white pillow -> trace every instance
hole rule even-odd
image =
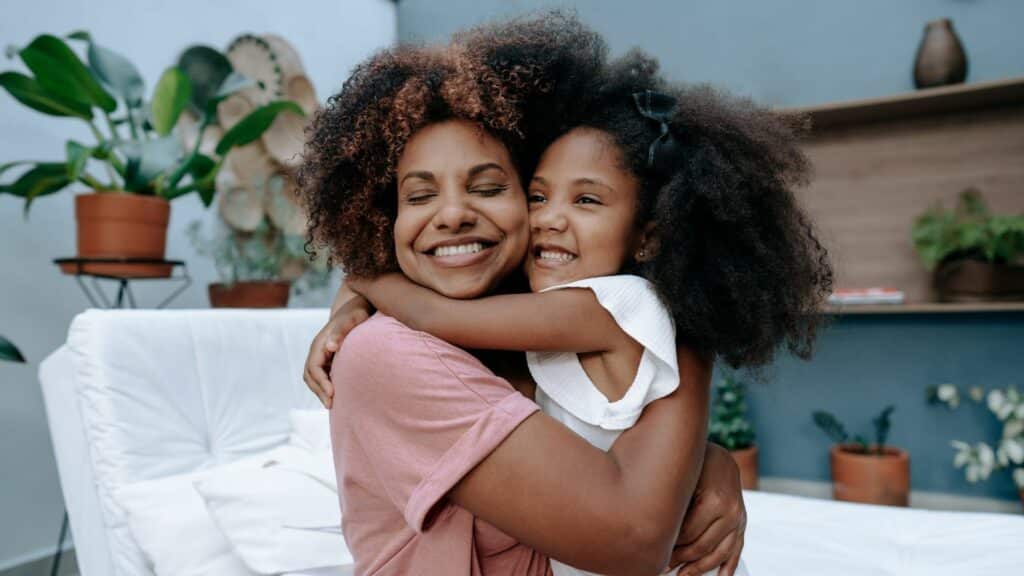
[[[214,520],[230,542],[235,552],[251,570],[261,574],[274,574],[307,570],[323,567],[348,565],[354,562],[340,531],[341,518],[337,491],[321,478],[328,468],[332,479],[331,452],[323,450],[312,453],[290,446],[283,446],[274,463],[257,470],[225,469],[196,482],[196,486]]]
[[[229,542],[210,516],[204,501],[194,487],[195,482],[222,471],[243,471],[250,475],[268,460],[274,460],[281,447],[264,453],[244,458],[216,468],[135,483],[118,489],[114,495],[126,512],[129,529],[158,576],[197,576],[203,574],[216,574],[224,576],[254,576],[232,549]]]
[[[317,452],[331,449],[329,413],[325,408],[305,410],[294,409],[289,411],[290,432],[289,443],[294,446],[312,452]]]

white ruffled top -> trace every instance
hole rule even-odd
[[[614,275],[581,280],[548,288],[543,291],[571,288],[587,288],[593,292],[601,305],[609,312],[622,330],[643,346],[644,350],[634,380],[625,395],[617,401],[609,401],[592,382],[581,365],[575,352],[527,352],[528,367],[537,385],[536,400],[542,410],[602,449],[607,450],[621,431],[634,425],[646,405],[673,392],[679,385],[674,326],[670,313],[659,298],[652,284],[644,278],[631,275]]]

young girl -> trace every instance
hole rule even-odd
[[[652,59],[632,53],[610,68],[542,157],[528,189],[532,245],[524,267],[533,293],[460,300],[445,297],[395,274],[350,281],[350,286],[383,312],[411,327],[469,349],[525,350],[541,409],[605,451],[622,431],[634,425],[647,404],[676,390],[679,381],[675,350],[678,342],[739,367],[760,367],[770,361],[780,344],[804,359],[809,356],[818,320],[817,307],[830,290],[832,275],[825,253],[789,189],[806,178],[807,162],[797,147],[793,122],[744,101],[733,100],[706,88],[670,90],[657,78]],[[454,245],[430,246],[421,256],[456,266],[488,249],[487,243],[467,238]],[[426,183],[404,199],[412,205],[432,203],[437,193]],[[552,561],[555,574],[585,573]]]

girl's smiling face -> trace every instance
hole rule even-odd
[[[618,148],[606,133],[592,128],[580,127],[572,130],[553,142],[544,152],[530,185],[528,194],[531,241],[525,267],[532,291],[585,278],[617,274],[641,247],[643,227],[637,223],[640,184],[636,177],[624,169]]]
[[[407,142],[397,166],[397,216],[394,227],[395,250],[400,269],[413,281],[452,298],[474,298],[488,293],[521,264],[529,242],[527,206],[518,173],[504,144],[469,121],[451,120],[428,125],[417,132]]]

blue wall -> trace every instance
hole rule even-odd
[[[822,333],[814,358],[808,362],[786,356],[772,368],[768,383],[748,385],[748,406],[761,448],[761,475],[816,480],[829,480],[828,438],[812,424],[811,413],[819,408],[835,413],[851,434],[872,435],[871,421],[887,403],[896,405],[889,442],[910,452],[914,489],[1016,499],[1018,494],[1007,471],[995,473],[989,482],[971,486],[964,480],[963,471],[952,468],[953,451],[949,443],[952,439],[993,444],[1001,430],[994,415],[983,405],[977,405],[964,394],[959,409],[952,411],[942,405],[928,405],[924,399],[927,386],[945,383],[990,387],[1021,386],[1024,348],[1024,313],[980,313],[976,314],[847,316],[839,318]]]
[[[581,19],[606,36],[613,55],[637,45],[658,57],[668,78],[678,81],[709,82],[770,105],[804,105],[879,96],[912,90],[911,69],[925,22],[950,16],[969,56],[969,83],[1024,75],[1024,2],[1015,0],[865,0],[826,3],[808,0],[710,1],[595,0],[575,3],[534,0],[402,0],[398,5],[399,39],[406,41],[444,41],[453,31],[482,22],[549,7],[575,7]],[[750,404],[761,447],[763,475],[818,480],[829,479],[827,440],[811,423],[811,411],[825,408],[838,415],[852,432],[869,433],[872,419],[887,403],[896,404],[891,442],[911,451],[914,488],[1014,499],[1018,497],[1008,474],[1000,473],[987,483],[970,486],[952,466],[951,439],[992,442],[998,435],[996,420],[988,411],[967,401],[955,412],[924,403],[925,387],[946,382],[992,386],[1024,385],[1024,314],[1004,314],[844,317],[823,333],[816,357],[809,363],[786,357],[777,363],[768,384],[751,388]]]
[[[552,7],[575,7],[581,19],[605,36],[614,55],[636,46],[658,57],[668,78],[688,82],[709,82],[770,105],[805,105],[885,95],[913,89],[911,73],[915,54],[926,21],[949,16],[969,55],[968,83],[1024,75],[1024,36],[1020,28],[1024,20],[1024,2],[1017,0],[864,0],[849,1],[775,0],[716,1],[712,0],[593,0],[580,2],[532,0],[401,0],[398,6],[398,33],[401,41],[444,40],[455,30],[496,18]]]

